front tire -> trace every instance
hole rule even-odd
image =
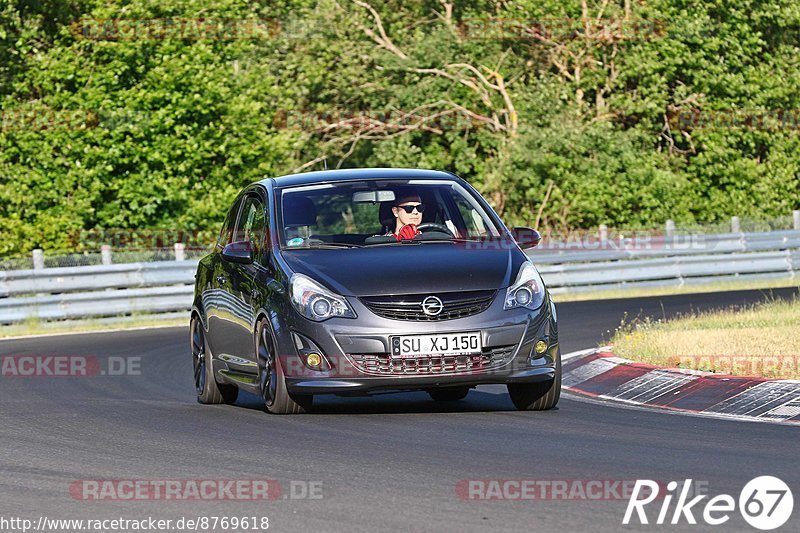
[[[266,411],[272,414],[300,414],[310,410],[313,403],[313,395],[290,395],[286,387],[285,377],[280,365],[280,358],[275,357],[275,351],[270,328],[266,321],[261,321],[256,331],[256,347],[259,372],[259,388]]]
[[[538,383],[508,384],[507,387],[512,401],[518,410],[532,410],[537,411],[553,409],[557,404],[560,398],[561,386],[561,359],[559,351],[556,361],[554,378],[547,381]]]
[[[198,402],[204,404],[234,404],[238,396],[238,387],[232,385],[216,383],[213,370],[213,358],[209,350],[202,323],[197,316],[193,316],[190,324],[191,340],[191,348],[193,359],[194,378]]]

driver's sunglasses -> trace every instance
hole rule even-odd
[[[424,212],[425,208],[425,204],[420,204],[416,205],[406,205],[394,206],[403,209],[407,214],[411,214],[415,208],[420,214]]]

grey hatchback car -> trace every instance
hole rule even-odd
[[[523,249],[537,245],[541,236],[531,228],[507,228],[481,195],[464,180],[448,172],[402,169],[360,169],[314,172],[266,179],[243,189],[230,208],[213,252],[199,261],[190,326],[195,386],[200,403],[234,403],[240,389],[260,396],[268,413],[300,413],[311,409],[315,394],[364,395],[380,391],[425,390],[435,402],[465,399],[470,389],[483,384],[505,384],[515,406],[521,410],[553,409],[560,397],[561,367],[555,306],[536,268]]]

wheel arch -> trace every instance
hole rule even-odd
[[[195,302],[192,306],[190,313],[190,321],[195,318],[199,319],[203,327],[204,332],[208,334],[208,322],[203,308]]]

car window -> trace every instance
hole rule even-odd
[[[476,238],[485,236],[489,231],[487,223],[479,212],[476,207],[470,204],[465,197],[454,193],[452,197],[457,208],[463,220],[468,238]]]
[[[263,259],[264,245],[264,240],[266,233],[266,224],[264,206],[262,201],[256,196],[252,195],[248,195],[245,199],[234,234],[234,241],[250,241],[253,252],[254,261],[259,262]]]
[[[241,206],[241,198],[237,198],[234,202],[227,215],[221,229],[218,239],[217,244],[219,247],[223,247],[232,242],[232,238],[234,227],[240,206]]]
[[[456,237],[479,238],[500,236],[500,233],[483,207],[465,188],[455,182],[439,181],[411,180],[400,182],[382,181],[378,184],[366,180],[334,184],[310,185],[279,190],[280,217],[278,221],[283,245],[288,248],[317,247],[332,244],[358,246],[375,243],[372,237],[389,235],[396,230],[396,217],[392,210],[396,200],[379,200],[377,195],[372,200],[370,195],[379,191],[391,191],[394,195],[416,196],[424,208],[418,225],[428,225],[423,231],[438,231],[439,238]]]
[[[317,214],[316,224],[312,227],[314,233],[329,234],[347,234],[368,233],[376,231],[376,222],[378,218],[379,204],[356,204],[352,202],[352,193],[334,194],[312,199],[314,203]]]

